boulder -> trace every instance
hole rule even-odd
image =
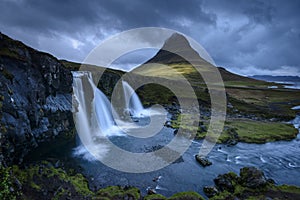
[[[240,184],[246,187],[253,188],[253,189],[265,186],[267,182],[267,180],[263,172],[260,170],[254,167],[245,167],[241,169],[240,170]]]
[[[205,186],[203,189],[204,192],[206,196],[210,198],[218,194],[218,189],[216,187],[212,186]]]
[[[237,176],[233,173],[227,173],[229,174],[218,175],[218,177],[214,179],[215,184],[218,189],[218,190],[223,191],[227,191],[233,193],[234,191],[234,182],[238,181],[237,180]]]
[[[212,165],[212,162],[208,160],[208,159],[204,157],[199,155],[195,155],[195,159],[204,167],[211,165]]]

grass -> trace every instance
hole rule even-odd
[[[298,135],[298,131],[293,125],[285,123],[279,122],[257,121],[253,120],[241,119],[227,119],[224,125],[224,129],[217,141],[219,143],[226,143],[230,140],[235,140],[240,142],[253,143],[263,143],[276,141],[283,140],[289,140],[293,139]],[[172,128],[177,129],[181,128],[185,136],[192,137],[191,133],[196,133],[195,139],[203,139],[207,135],[206,131],[201,130],[200,126],[197,125],[197,119],[195,119],[195,116],[188,114],[180,114],[177,118],[171,121]],[[201,125],[207,128],[209,124],[209,121],[200,121]],[[215,140],[212,134],[210,136],[213,141]],[[188,125],[193,123],[193,126]]]
[[[204,198],[202,196],[195,192],[191,191],[186,191],[188,192],[182,192],[175,194],[169,198],[167,199],[172,200],[187,200],[185,199],[194,200],[204,200]]]
[[[300,104],[300,91],[296,90],[283,88],[282,84],[271,83],[263,81],[257,80],[231,73],[223,68],[218,68],[224,82],[228,100],[232,104],[235,109],[229,109],[230,114],[234,111],[240,113],[253,114],[265,118],[276,118],[289,120],[295,116],[296,111],[289,109],[292,107]],[[133,70],[133,73],[146,78],[153,78],[157,80],[161,80],[163,79],[168,80],[182,92],[177,96],[185,98],[191,98],[191,94],[187,93],[184,87],[180,82],[185,79],[187,80],[193,88],[197,96],[200,103],[206,102],[208,106],[211,100],[207,91],[206,93],[206,85],[200,74],[192,65],[182,62],[184,63],[176,63],[164,65],[155,64],[149,65],[143,65],[140,67]],[[156,96],[150,92],[155,91],[157,87],[149,86],[145,88],[145,92],[141,95],[150,95],[153,104],[161,98],[166,99],[170,96],[168,93],[163,94],[160,96]],[[213,67],[208,62],[199,63],[200,70],[204,73],[209,72],[209,67]],[[279,87],[276,89],[270,89],[269,86],[273,86],[275,85]]]
[[[158,194],[151,194],[153,195],[148,195],[144,197],[144,200],[166,200],[167,198],[162,195]]]
[[[132,187],[127,187],[113,186],[109,186],[111,187],[106,187],[108,188],[101,189],[97,192],[97,196],[101,197],[105,197],[109,199],[132,199],[137,200],[141,198],[141,197],[139,189]]]
[[[291,124],[287,124],[279,122],[262,122],[250,120],[232,120],[234,121],[229,121],[225,124],[229,127],[235,129],[238,135],[239,141],[249,143],[263,143],[281,140],[290,140],[295,138],[298,133],[298,130],[294,128]],[[220,142],[224,141],[229,137],[228,133],[224,132],[223,133],[219,139]]]
[[[287,185],[283,184],[285,185],[281,185],[274,188],[275,191],[281,191],[291,193],[300,194],[300,188],[296,186],[291,185]]]

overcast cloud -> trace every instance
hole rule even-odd
[[[234,72],[246,75],[260,74],[287,75],[300,75],[300,58],[299,54],[300,42],[300,1],[295,0],[281,1],[252,0],[247,1],[233,0],[219,1],[205,0],[201,1],[192,0],[188,1],[180,0],[109,0],[105,1],[93,0],[88,1],[74,0],[61,1],[57,0],[42,0],[38,1],[30,0],[0,0],[1,11],[0,16],[0,31],[37,49],[48,52],[61,59],[82,62],[89,52],[103,40],[113,34],[133,28],[155,26],[173,29],[184,33],[198,41],[208,52],[212,57],[217,65],[222,66]],[[147,55],[152,56],[155,52],[148,51]],[[128,62],[122,68],[128,69]],[[117,65],[122,67],[122,62]],[[131,60],[133,66],[135,61]]]

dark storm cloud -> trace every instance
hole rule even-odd
[[[90,51],[104,39],[111,35],[128,29],[149,26],[156,26],[174,29],[184,33],[195,39],[205,47],[217,63],[233,71],[246,74],[269,73],[277,74],[281,73],[300,74],[299,69],[300,60],[298,54],[300,43],[299,16],[300,1],[242,1],[238,0],[222,1],[208,1],[156,0],[98,1],[94,0],[90,1],[71,0],[63,1],[56,0],[48,1],[18,0],[1,0],[0,4],[1,8],[0,17],[0,30],[10,36],[20,40],[38,49],[50,52],[60,58],[82,61]],[[151,42],[153,37],[140,35],[136,40]]]

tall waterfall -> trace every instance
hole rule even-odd
[[[97,132],[101,132],[99,136],[106,136],[114,133],[108,133],[117,130],[115,124],[113,114],[117,119],[118,117],[114,109],[105,95],[97,88],[93,82],[92,77],[90,72],[74,72],[73,75],[74,80],[73,85],[74,97],[77,101],[75,105],[77,105],[78,111],[75,115],[75,119],[80,123],[76,123],[84,126],[86,130],[93,129],[89,131]],[[90,126],[90,128],[86,128],[85,126]]]
[[[73,72],[73,99],[72,97],[73,105],[73,114],[75,122],[76,129],[80,138],[82,144],[75,149],[74,154],[82,156],[88,160],[93,160],[96,158],[98,159],[106,155],[106,153],[108,150],[107,146],[97,141],[103,137],[117,135],[121,134],[119,130],[114,121],[113,112],[117,118],[117,116],[109,101],[105,95],[96,87],[92,79],[92,76],[90,72],[82,72]],[[93,156],[89,153],[89,152],[93,152]]]
[[[125,99],[126,107],[126,111],[127,111],[132,115],[136,117],[140,117],[140,116],[145,114],[144,111],[145,111],[143,106],[138,96],[133,89],[126,81],[122,81],[123,88]]]

